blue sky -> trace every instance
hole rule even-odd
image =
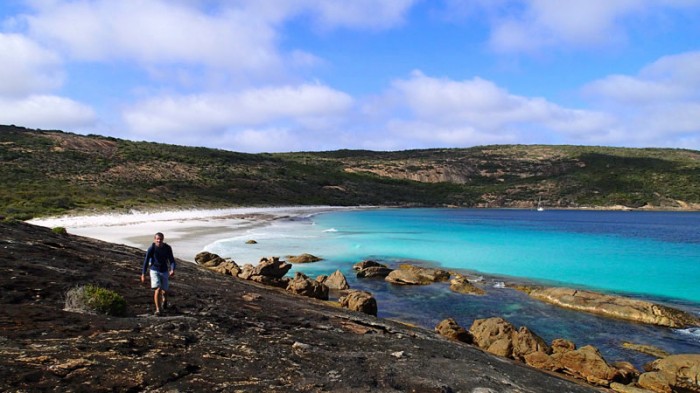
[[[488,144],[567,144],[700,149],[700,0],[592,0],[582,1],[510,0],[2,0],[0,12],[0,123],[186,145],[213,147],[245,152],[312,151],[342,149],[400,150],[417,148],[466,147]]]

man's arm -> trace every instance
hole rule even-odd
[[[169,245],[168,247],[168,256],[170,263],[170,267],[169,272],[170,276],[173,276],[174,275],[174,271],[176,267],[176,262],[173,254],[172,249]]]
[[[141,279],[142,282],[146,281],[145,280],[145,274],[148,268],[150,259],[151,259],[153,252],[153,245],[151,245],[148,249],[145,256],[142,268]]]

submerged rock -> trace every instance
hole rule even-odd
[[[628,349],[633,350],[658,358],[663,358],[669,356],[669,353],[657,347],[649,345],[631,343],[629,342],[623,342],[621,347]]]
[[[552,287],[548,288],[530,288],[525,291],[533,298],[569,309],[588,312],[601,315],[644,323],[677,328],[682,328],[692,326],[700,326],[700,318],[685,312],[670,307],[641,300],[618,296],[560,287]]]
[[[387,268],[387,266],[372,260],[364,260],[353,265],[353,270],[362,270],[371,267],[380,267]]]
[[[461,275],[458,275],[450,280],[450,290],[459,293],[465,294],[480,295],[484,295],[486,292],[482,289],[473,285],[467,278]]]
[[[428,285],[436,282],[447,281],[450,277],[450,273],[441,269],[427,268],[404,264],[397,269],[391,272],[386,276],[385,280],[393,284],[402,285]]]
[[[302,264],[303,263],[311,263],[319,261],[323,260],[322,259],[311,254],[305,253],[297,256],[287,256],[286,258],[289,262]]]

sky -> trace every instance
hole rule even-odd
[[[700,0],[135,0],[0,0],[0,124],[110,136],[132,140],[217,148],[250,153],[349,149],[392,150],[468,147],[491,144],[559,144],[700,149]]]

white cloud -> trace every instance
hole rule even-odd
[[[538,97],[525,97],[512,94],[492,82],[479,78],[462,81],[429,77],[415,71],[409,79],[395,81],[393,85],[392,100],[402,99],[413,120],[392,123],[393,131],[404,129],[400,133],[422,139],[432,139],[439,144],[452,144],[458,141],[463,144],[515,142],[515,136],[529,134],[530,143],[546,143],[546,134],[551,134],[550,139],[575,138],[586,140],[589,136],[603,132],[612,126],[614,119],[602,113],[577,109],[567,109]]]
[[[32,95],[22,99],[12,98],[0,98],[0,124],[14,124],[33,128],[54,129],[62,129],[67,130],[91,126],[96,120],[96,116],[92,108],[70,99],[51,95]]]
[[[210,2],[151,0],[118,1],[106,0],[77,0],[73,1],[34,1],[34,14],[26,16],[30,35],[57,47],[73,59],[104,62],[115,61],[132,61],[147,65],[179,64],[192,66],[200,65],[259,75],[271,72],[282,72],[288,59],[298,66],[317,64],[315,56],[293,48],[288,55],[279,49],[279,32],[280,24],[291,19],[308,15],[323,29],[348,28],[387,28],[401,23],[404,15],[416,0],[359,0],[351,2],[336,0],[243,1],[239,2],[218,1]]]
[[[491,28],[490,46],[497,52],[536,52],[551,48],[593,47],[606,46],[627,41],[630,17],[654,19],[669,10],[698,8],[700,4],[696,1],[682,0],[675,1],[663,0],[597,0],[575,1],[527,0],[446,0],[447,8],[463,18],[487,17]]]
[[[356,29],[372,29],[377,30],[390,28],[402,24],[405,16],[412,6],[420,0],[356,0],[352,1],[342,0],[251,0],[244,3],[243,7],[256,15],[260,15],[272,22],[278,22],[297,17],[308,17],[314,25],[325,30],[341,28]]]
[[[619,75],[612,75],[584,86],[583,92],[598,99],[615,103],[621,105],[666,103],[672,101],[700,98],[700,52],[691,52],[678,55],[666,56],[643,68],[637,76]]]
[[[52,92],[61,88],[64,82],[64,74],[61,60],[56,54],[24,36],[17,34],[0,34],[0,94],[0,124],[13,124],[30,127],[55,129],[59,128],[74,129],[92,125],[96,120],[96,115],[90,107],[71,99],[52,94]]]
[[[697,70],[700,70],[700,52],[690,52],[682,54],[664,57],[642,68],[637,75],[612,75],[589,84],[583,88],[584,94],[595,102],[603,109],[616,114],[620,119],[622,131],[626,137],[625,143],[629,145],[676,146],[700,139],[700,76]],[[687,145],[686,147],[697,148],[697,145]]]
[[[319,23],[326,28],[334,28],[338,27],[383,29],[395,26],[402,23],[405,14],[417,0],[356,0],[352,1],[340,0],[317,0],[309,2],[311,11],[318,15]]]
[[[277,34],[273,27],[253,14],[247,14],[233,8],[224,8],[210,14],[205,9],[158,0],[113,1],[109,0],[79,0],[69,2],[61,1],[35,2],[35,14],[27,17],[29,32],[32,36],[54,45],[73,59],[92,61],[131,61],[143,64],[171,64],[200,65],[253,72],[261,72],[280,66],[281,61],[276,49]]]
[[[125,120],[132,132],[146,134],[156,132],[183,133],[206,130],[219,130],[235,127],[247,127],[278,123],[312,125],[318,122],[324,124],[342,116],[353,104],[353,99],[346,94],[321,85],[304,84],[306,85],[261,88],[226,94],[207,94],[180,96],[169,96],[150,99],[131,108],[124,113]]]
[[[0,82],[0,96],[22,96],[33,93],[55,89],[63,83],[64,76],[61,70],[60,60],[55,54],[23,36],[16,34],[0,34]]]

